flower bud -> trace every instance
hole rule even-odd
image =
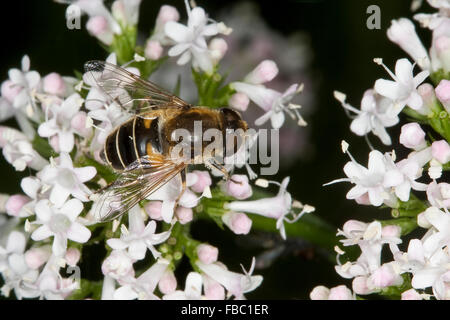
[[[450,161],[450,146],[445,140],[442,140],[438,141],[434,141],[431,146],[432,150],[432,154],[433,158],[440,162],[441,164],[445,164]]]
[[[367,286],[367,278],[363,276],[357,276],[359,277],[355,277],[352,282],[352,287],[353,291],[357,294],[366,295],[371,293],[371,291]]]
[[[209,300],[224,300],[225,298],[225,290],[223,286],[221,284],[214,280],[206,276],[204,276],[204,285],[205,297]]]
[[[425,136],[425,132],[423,131],[418,123],[412,122],[414,123],[409,123],[402,126],[401,130],[400,139],[400,143],[406,147],[411,149],[418,150],[424,149],[426,146]]]
[[[237,92],[231,96],[228,102],[229,106],[235,109],[243,112],[246,111],[250,102],[250,101],[247,95],[243,93]]]
[[[252,189],[249,183],[248,177],[245,175],[233,175],[225,184],[224,191],[229,195],[239,200],[243,200],[252,196]]]
[[[401,18],[397,20],[392,20],[391,25],[387,31],[387,35],[390,40],[398,45],[414,59],[422,69],[428,69],[430,64],[427,52],[416,32],[415,27],[411,20],[405,18]]]
[[[158,286],[159,290],[164,294],[169,294],[173,293],[176,289],[177,285],[177,281],[173,271],[169,270],[166,270],[159,281]]]
[[[401,233],[401,229],[399,226],[393,225],[387,225],[382,228],[382,237],[387,238],[396,238],[400,237]]]
[[[74,248],[68,248],[65,255],[65,259],[68,265],[71,266],[76,266],[76,265],[80,259],[81,255],[80,251],[78,249]]]
[[[66,85],[63,78],[57,73],[53,72],[44,77],[43,82],[43,88],[45,92],[50,94],[59,96],[63,96],[66,90]]]
[[[425,212],[421,212],[423,213],[418,214],[417,218],[417,222],[418,226],[422,227],[423,228],[428,229],[432,227],[432,226],[428,220],[425,215]]]
[[[221,38],[216,37],[211,40],[208,47],[211,53],[212,60],[216,63],[221,60],[227,51],[228,47],[228,46],[225,40]]]
[[[450,37],[444,35],[436,38],[434,41],[432,51],[434,48],[434,52],[435,52],[440,64],[444,70],[444,71],[449,72],[450,70]]]
[[[15,216],[19,216],[21,210],[23,206],[27,203],[31,201],[31,199],[25,195],[17,194],[9,197],[5,205],[6,212],[8,215]]]
[[[148,40],[150,41],[147,41],[144,53],[145,57],[151,60],[157,60],[162,56],[163,52],[163,48],[160,43],[159,41],[152,40]]]
[[[196,247],[197,255],[200,261],[205,264],[210,264],[216,262],[218,258],[218,249],[215,247],[211,245],[207,244],[201,244]]]
[[[278,73],[278,68],[275,62],[271,60],[264,60],[252,71],[245,77],[244,82],[246,82],[254,84],[260,84],[271,81]]]
[[[176,216],[177,216],[178,220],[181,224],[185,224],[188,223],[193,220],[193,211],[191,208],[187,208],[180,206],[178,206],[175,212]]]
[[[113,33],[110,28],[109,24],[107,20],[104,16],[99,15],[97,16],[90,17],[86,25],[86,27],[89,33],[96,37],[102,42],[108,45],[112,44],[113,40]]]
[[[197,179],[194,184],[189,187],[195,192],[199,193],[203,193],[204,189],[212,185],[212,180],[210,175],[208,171],[204,171],[194,170],[192,173],[196,175]]]
[[[436,97],[434,88],[431,84],[427,83],[425,83],[420,85],[417,89],[418,92],[422,99],[423,103],[421,108],[414,110],[421,114],[426,116],[427,115],[431,113],[436,107],[437,100]]]
[[[162,202],[160,201],[149,201],[144,207],[144,211],[148,214],[151,219],[161,221],[162,219]]]
[[[370,199],[369,198],[368,193],[366,193],[355,199],[355,200],[358,204],[363,205],[371,205]]]
[[[384,288],[393,285],[397,284],[398,278],[396,274],[394,272],[391,267],[384,265],[383,265],[373,272],[369,279],[370,286],[372,286],[375,288]]]
[[[439,100],[443,105],[447,112],[450,113],[450,81],[443,79],[435,89],[436,95]]]
[[[341,285],[330,289],[329,293],[328,300],[352,300],[353,298],[351,290],[349,289],[344,285]]]
[[[422,300],[422,296],[414,289],[410,289],[406,291],[404,291],[401,295],[401,300]]]
[[[29,268],[36,270],[37,269],[45,263],[49,258],[51,254],[51,252],[48,248],[44,247],[40,247],[38,248],[33,248],[25,252],[25,261]]]
[[[310,295],[310,299],[313,300],[328,300],[328,295],[329,297],[330,290],[324,286],[317,286],[311,291]]]
[[[181,206],[188,208],[192,208],[198,205],[199,199],[195,193],[188,189],[186,189],[180,199],[179,204]]]
[[[344,232],[349,234],[355,232],[360,232],[366,230],[367,226],[367,224],[366,223],[355,220],[348,220],[343,226],[343,230]]]
[[[55,150],[55,152],[59,153],[60,151],[59,136],[57,135],[53,135],[55,136],[50,137],[49,142],[50,146]]]
[[[158,15],[156,19],[156,25],[157,27],[162,26],[165,24],[170,21],[178,21],[180,17],[178,12],[176,8],[172,6],[168,5],[162,5],[160,9]]]
[[[15,98],[19,93],[22,89],[21,87],[16,85],[10,80],[7,80],[2,83],[1,88],[1,96],[3,97],[11,103],[14,103]]]
[[[222,216],[222,220],[230,229],[232,231],[236,234],[240,234],[244,235],[249,233],[251,229],[252,224],[252,220],[245,214],[243,213],[231,212],[227,212]]]
[[[71,123],[72,128],[76,130],[78,134],[79,134],[84,137],[88,137],[92,132],[92,129],[86,127],[87,115],[84,111],[80,111],[72,118]]]

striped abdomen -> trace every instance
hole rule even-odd
[[[120,126],[108,136],[104,146],[104,158],[115,170],[123,170],[132,163],[143,156],[156,153],[161,155],[162,151],[162,146],[160,124],[159,118],[157,117],[153,119],[144,119],[139,117],[135,117]]]

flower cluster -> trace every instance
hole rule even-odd
[[[117,174],[102,160],[101,153],[108,135],[130,116],[118,103],[109,99],[87,76],[80,73],[75,77],[67,77],[54,72],[44,76],[30,69],[30,58],[23,56],[21,69],[9,69],[9,78],[1,84],[0,121],[15,117],[19,129],[0,125],[0,143],[5,159],[18,171],[29,169],[31,174],[19,182],[24,194],[0,195],[0,272],[3,278],[2,295],[10,296],[13,292],[16,298],[71,299],[95,298],[111,299],[241,299],[261,284],[263,276],[253,275],[255,264],[254,257],[248,271],[243,268],[242,272],[230,271],[219,259],[219,249],[211,244],[198,242],[190,235],[189,224],[198,219],[208,219],[240,236],[251,232],[254,217],[259,217],[287,239],[286,223],[295,223],[303,214],[313,212],[314,208],[294,200],[287,190],[289,177],[280,182],[259,179],[252,185],[251,180],[257,177],[246,162],[249,175],[231,173],[231,179],[225,181],[212,177],[207,170],[194,170],[186,175],[186,189],[181,196],[181,179],[177,176],[137,205],[129,210],[127,218],[105,223],[96,222],[94,210],[97,206],[95,192],[115,180]],[[285,113],[295,118],[300,125],[306,125],[298,110],[300,106],[291,102],[303,87],[295,83],[282,93],[263,85],[277,76],[278,68],[273,60],[264,60],[244,78],[227,83],[218,71],[220,62],[227,50],[225,38],[232,30],[223,23],[212,20],[200,6],[191,7],[186,0],[187,23],[180,23],[180,13],[173,6],[165,5],[160,8],[153,30],[144,44],[137,44],[138,23],[140,0],[115,0],[110,9],[100,0],[59,1],[70,4],[66,16],[69,21],[78,10],[88,16],[86,28],[108,51],[107,61],[146,79],[167,60],[174,56],[178,65],[191,64],[193,79],[198,91],[199,105],[216,108],[228,105],[244,112],[251,100],[265,112],[254,124],[259,125],[270,119],[274,128],[281,128]],[[104,245],[106,253],[98,265],[105,279],[99,283],[86,278],[79,266],[85,259],[84,252],[97,244]],[[186,276],[184,288],[179,288],[176,273],[177,267],[184,256],[190,261],[193,270]],[[260,189],[276,184],[280,189],[274,197]]]
[[[448,248],[450,244],[450,186],[447,182],[446,172],[449,168],[450,156],[450,110],[449,106],[450,84],[450,46],[450,21],[448,1],[432,1],[427,2],[440,11],[433,14],[416,14],[415,19],[432,31],[432,43],[428,52],[416,33],[414,23],[406,17],[393,21],[387,32],[388,38],[402,48],[413,59],[414,65],[406,58],[398,59],[395,68],[395,73],[390,71],[379,58],[373,60],[386,69],[392,80],[380,79],[376,81],[373,88],[365,92],[359,110],[348,104],[343,93],[335,92],[335,96],[347,111],[355,115],[350,127],[351,131],[360,136],[367,136],[371,131],[386,145],[393,143],[386,129],[398,123],[400,113],[407,114],[409,121],[402,126],[398,142],[410,152],[404,159],[397,159],[395,150],[384,153],[374,149],[369,142],[371,149],[367,167],[360,164],[351,156],[347,142],[342,142],[342,149],[352,159],[343,167],[346,177],[332,182],[349,182],[354,185],[345,196],[361,205],[390,208],[393,220],[378,220],[368,223],[356,220],[348,220],[336,235],[344,237],[340,241],[343,247],[358,246],[361,255],[356,259],[340,247],[335,248],[338,255],[336,270],[341,277],[352,280],[353,295],[345,286],[329,289],[319,286],[311,292],[311,299],[351,299],[358,295],[378,294],[400,299],[450,299],[450,257]],[[416,64],[423,70],[414,75],[413,69]],[[384,246],[389,253],[381,255]],[[415,229],[414,237],[408,236]]]

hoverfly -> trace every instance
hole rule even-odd
[[[164,185],[177,175],[181,173],[182,189],[178,201],[186,188],[186,174],[187,166],[195,162],[194,153],[190,159],[174,159],[171,152],[178,141],[173,141],[172,133],[179,128],[187,129],[190,134],[194,135],[194,121],[201,121],[203,132],[210,128],[217,129],[224,133],[228,129],[247,131],[247,124],[236,111],[226,108],[214,110],[206,107],[194,106],[174,95],[122,68],[103,61],[90,61],[85,64],[86,76],[90,78],[89,82],[94,83],[105,95],[109,99],[117,104],[125,111],[132,114],[131,118],[114,129],[109,135],[105,142],[101,157],[118,175],[114,182],[97,192],[98,198],[97,218],[101,221],[106,221],[114,219],[120,216]],[[200,161],[208,167],[213,167],[221,171],[226,179],[230,178],[226,169],[212,156]],[[205,148],[205,141],[200,145]],[[239,149],[235,145],[234,152]]]

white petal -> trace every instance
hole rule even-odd
[[[146,252],[147,248],[146,244],[142,241],[136,240],[137,241],[132,241],[128,249],[128,252],[131,258],[138,260],[144,259],[145,257]]]
[[[120,239],[114,238],[110,239],[108,239],[107,242],[108,246],[109,246],[113,249],[118,250],[122,250],[127,248],[128,246],[128,244]]]
[[[67,239],[66,237],[61,235],[55,234],[53,243],[52,248],[53,253],[57,256],[62,256],[65,252],[67,248]]]
[[[49,237],[53,235],[53,233],[47,225],[42,225],[32,233],[31,238],[35,241],[40,241]]]
[[[272,128],[277,129],[281,128],[284,122],[285,118],[285,116],[283,112],[275,112],[277,113],[273,113],[270,119],[271,119]]]
[[[72,223],[72,224],[67,232],[67,237],[71,240],[80,243],[84,243],[88,241],[91,235],[91,233],[89,229],[77,222]]]
[[[80,200],[76,199],[71,199],[65,203],[60,209],[60,212],[68,216],[71,221],[75,221],[75,220],[81,212],[83,209],[83,205]]]
[[[9,252],[22,253],[25,249],[26,244],[26,240],[24,234],[20,232],[16,231],[12,231],[8,237],[6,249]]]
[[[382,79],[378,79],[375,83],[375,90],[381,95],[389,98],[393,100],[397,100],[398,99],[400,94],[399,87],[398,83],[394,82],[394,81]]]
[[[399,59],[396,64],[395,69],[395,73],[400,82],[405,83],[403,84],[411,83],[413,79],[413,67],[410,61],[409,60],[404,58],[405,59]]]
[[[186,26],[179,23],[172,21],[170,21],[165,24],[164,29],[165,32],[167,36],[175,41],[180,43],[182,42],[186,42],[190,39],[188,39],[190,32],[188,28]]]
[[[87,166],[89,167],[75,168],[74,167],[74,171],[77,177],[80,181],[81,182],[85,182],[90,180],[96,176],[97,172],[94,166]]]
[[[134,291],[130,285],[126,285],[117,289],[114,293],[114,299],[117,300],[133,300],[138,298],[138,294]]]

